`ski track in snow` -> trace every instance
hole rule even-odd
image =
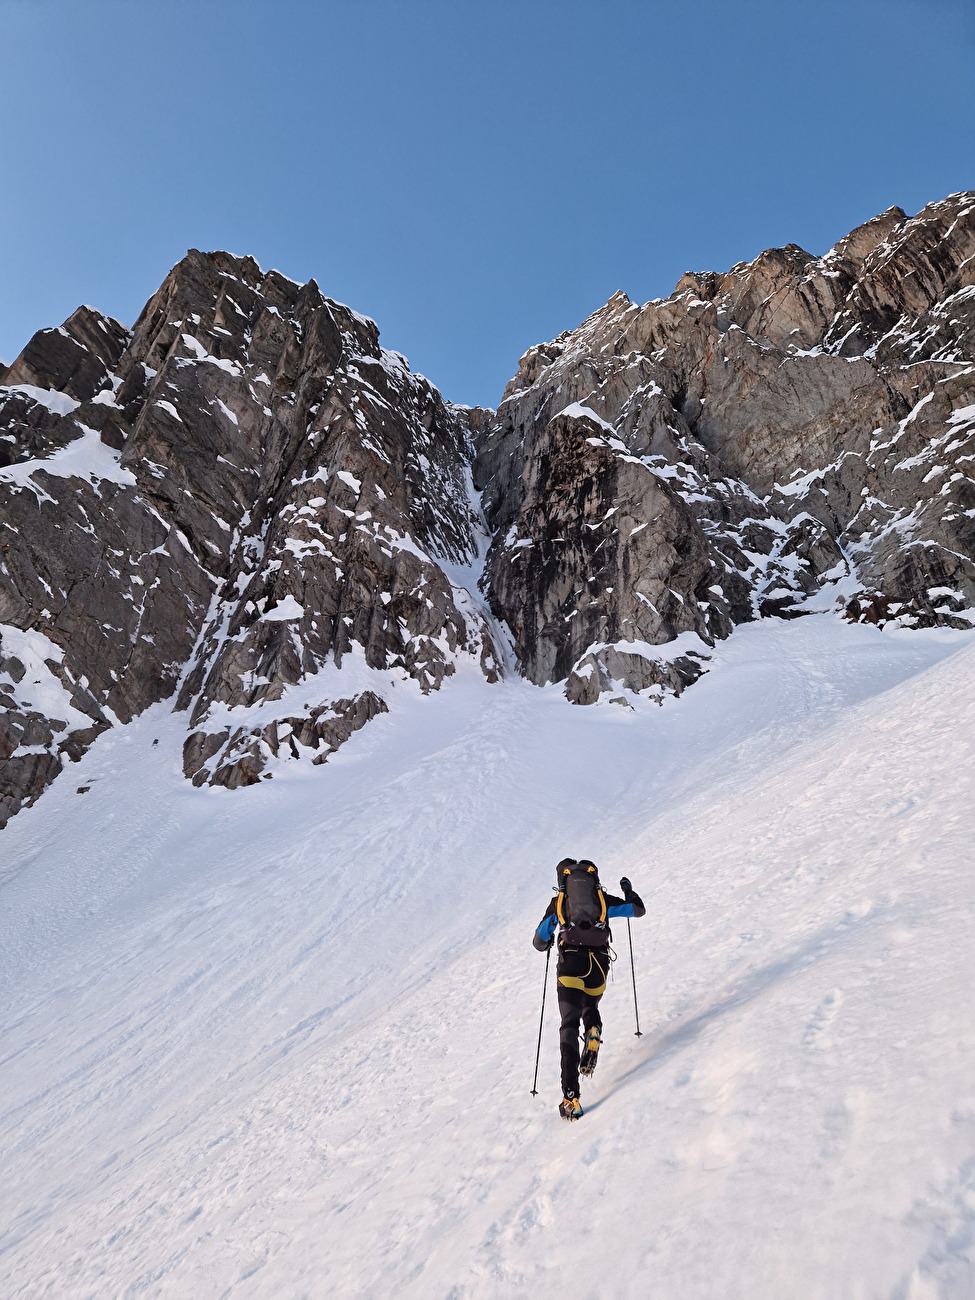
[[[19,1296],[552,1296],[607,1297],[888,1297],[895,1300],[975,1297],[975,889],[971,870],[975,644],[969,634],[880,632],[818,617],[739,628],[699,685],[657,709],[569,708],[556,692],[513,682],[491,687],[466,670],[424,701],[406,684],[394,704],[322,768],[292,763],[248,791],[193,790],[179,773],[184,720],[160,706],[102,739],[4,832],[0,885],[0,1295]],[[644,1036],[635,1037],[625,928],[617,926],[615,977],[604,1000],[605,1043],[577,1125],[558,1120],[557,1012],[550,978],[538,1097],[529,1096],[544,965],[529,938],[551,894],[555,863],[564,855],[594,857],[611,889],[628,873],[649,907],[632,928]]]

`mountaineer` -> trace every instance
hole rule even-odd
[[[579,1095],[579,1075],[592,1076],[601,1041],[602,1022],[598,1003],[605,989],[611,957],[609,919],[645,916],[646,908],[625,876],[620,882],[623,898],[603,892],[594,862],[565,858],[557,866],[558,891],[533,935],[533,946],[541,952],[550,949],[558,932],[557,984],[560,1020],[561,1077],[563,1096],[559,1109],[563,1119],[577,1120],[583,1113]],[[580,1020],[584,1037],[580,1060]]]

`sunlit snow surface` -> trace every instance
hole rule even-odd
[[[902,1300],[975,1296],[975,799],[975,645],[970,634],[881,632],[820,616],[740,628],[684,697],[631,711],[607,704],[583,710],[518,681],[492,687],[465,669],[425,700],[406,682],[391,690],[391,712],[366,726],[324,767],[291,763],[248,790],[194,789],[179,774],[184,721],[160,707],[104,737],[3,833],[0,893],[0,1295],[9,1296],[355,1297],[898,1297]],[[529,937],[551,894],[554,864],[565,855],[594,857],[611,886],[625,872],[647,900],[648,917],[632,925],[644,1037],[635,1038],[625,929],[616,929],[617,975],[604,1000],[605,1042],[581,1123],[560,1122],[554,989],[549,987],[539,1097],[529,1096],[544,966]]]

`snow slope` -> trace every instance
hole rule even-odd
[[[662,706],[569,708],[556,692],[516,681],[489,687],[473,669],[423,701],[403,682],[392,707],[321,768],[292,763],[248,791],[195,790],[180,777],[182,724],[159,706],[128,727],[109,732],[4,832],[0,888],[0,1295],[11,1296],[822,1297],[970,1297],[975,1295],[975,987],[972,761],[975,732],[975,642],[970,634],[883,632],[818,616],[739,628],[698,686]],[[605,1045],[580,1124],[560,1122],[554,990],[549,986],[539,1097],[529,1096],[545,960],[528,943],[551,892],[554,863],[565,854],[594,857],[610,884],[628,873],[648,903],[648,918],[632,924],[644,1037],[635,1038],[625,929],[615,935],[621,959],[604,1001]]]

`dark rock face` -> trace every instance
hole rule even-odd
[[[121,325],[88,307],[81,307],[58,328],[39,331],[2,377],[4,385],[27,385],[46,390],[57,390],[80,402],[89,400],[105,387],[116,368],[128,341],[128,333]]]
[[[570,698],[592,698],[573,683],[571,665],[589,665],[605,655],[604,643],[639,640],[663,647],[691,629],[707,644],[744,619],[766,614],[790,615],[827,581],[864,592],[866,608],[917,624],[969,625],[962,611],[974,604],[971,461],[975,414],[975,195],[961,194],[932,205],[911,220],[895,208],[855,231],[821,259],[789,245],[724,273],[686,274],[671,298],[637,307],[619,293],[578,329],[530,350],[479,440],[475,476],[495,538],[488,561],[489,592],[495,611],[509,622],[522,671],[538,683],[568,677]],[[589,410],[606,448],[631,468],[628,480],[608,488],[591,450],[578,456],[575,502],[540,477],[554,443],[567,443],[566,411]],[[638,465],[644,482],[653,479],[684,505],[684,519],[645,500],[662,533],[642,532],[630,557],[632,523],[597,522],[610,505],[631,513]],[[640,688],[643,669],[628,661],[602,673],[600,689]],[[594,586],[602,589],[617,618],[569,614],[574,591],[586,609]],[[598,525],[606,534],[599,559],[584,559],[586,534]],[[538,518],[549,511],[559,539],[540,536]],[[563,617],[549,607],[553,590],[567,603]],[[581,442],[594,432],[575,420]]]
[[[185,748],[185,766],[195,785],[212,784],[232,788],[257,783],[269,758],[277,758],[283,751],[299,758],[299,746],[316,752],[312,762],[320,765],[354,733],[379,714],[389,712],[385,700],[367,689],[357,696],[309,708],[300,715],[270,720],[261,727],[240,727],[235,731],[197,732],[190,736]]]
[[[186,775],[198,776],[197,755],[212,748],[207,721],[212,711],[258,709],[252,735],[265,736],[258,707],[358,650],[369,670],[403,670],[425,690],[438,688],[460,652],[473,654],[494,674],[493,652],[483,617],[466,593],[457,592],[438,561],[471,562],[478,553],[478,515],[468,487],[470,433],[465,419],[396,356],[380,349],[375,325],[321,296],[314,284],[301,288],[275,275],[263,278],[255,264],[196,258],[151,301],[136,328],[134,343],[157,371],[152,387],[163,410],[138,417],[123,463],[153,462],[153,491],[192,541],[199,559],[219,583],[178,701],[197,729],[186,746]],[[245,743],[232,728],[222,764]],[[172,326],[173,314],[191,323],[193,334]],[[250,772],[261,750],[245,747]]]
[[[247,258],[191,252],[169,275],[130,331],[87,307],[34,338],[0,377],[0,822],[32,800],[103,731],[168,698],[187,719],[184,771],[195,784],[251,785],[287,758],[319,762],[390,705],[397,681],[424,693],[442,688],[464,659],[495,681],[505,660],[535,683],[559,683],[574,704],[680,691],[702,672],[715,645],[744,620],[836,607],[846,618],[969,627],[975,583],[975,195],[955,195],[911,217],[891,208],[818,258],[790,245],[723,273],[687,273],[671,297],[638,307],[619,293],[581,326],[527,352],[496,413],[452,407],[398,355],[382,349],[374,323]]]
[[[750,617],[750,591],[741,576],[710,550],[704,530],[669,482],[627,451],[623,443],[582,406],[557,415],[545,427],[523,472],[524,493],[518,512],[492,553],[489,575],[493,604],[513,633],[522,672],[537,683],[567,681],[567,695],[576,702],[589,702],[616,679],[634,691],[664,683],[677,690],[699,674],[689,659],[680,673],[662,665],[654,648],[689,633],[701,652],[731,630],[733,616]]]
[[[81,309],[62,329],[37,336],[7,372],[0,398],[5,470],[0,471],[0,689],[4,707],[0,818],[33,799],[88,737],[172,694],[191,719],[185,759],[187,776],[231,786],[255,780],[270,757],[305,746],[319,761],[384,706],[376,673],[415,679],[421,690],[436,689],[454,670],[457,655],[472,655],[490,678],[497,675],[495,651],[480,602],[447,575],[477,559],[483,527],[470,485],[471,413],[451,407],[397,355],[381,350],[374,324],[275,273],[265,274],[250,260],[193,252],[169,275],[130,333]],[[364,687],[353,696],[339,678],[331,695],[318,675],[352,658]],[[26,637],[46,703],[39,705],[16,651]],[[289,714],[284,697],[314,676],[316,683]],[[88,347],[90,365],[78,363],[77,347]]]

